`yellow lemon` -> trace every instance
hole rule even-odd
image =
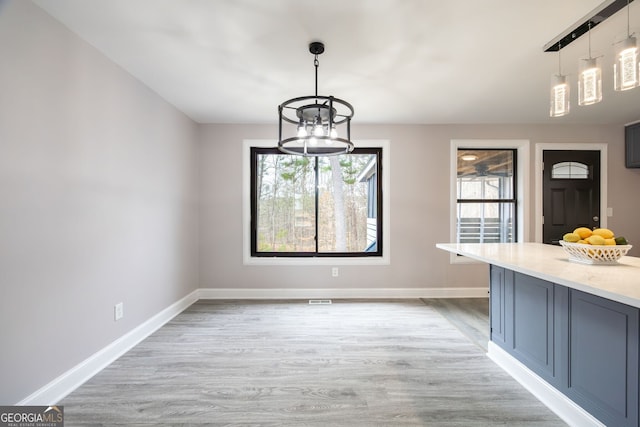
[[[605,239],[605,245],[616,245],[616,242],[614,238],[609,238]]]
[[[577,242],[581,239],[579,235],[574,233],[567,233],[563,235],[563,240],[567,242]]]
[[[577,234],[582,238],[580,239],[585,239],[591,236],[592,234],[592,230],[586,227],[579,227],[574,230],[573,233]]]
[[[580,240],[576,243],[585,244],[591,244],[586,240],[580,239],[582,240]]]
[[[601,236],[605,239],[610,239],[614,237],[614,233],[610,229],[604,228],[598,228],[594,230],[593,230],[592,234]]]
[[[597,235],[593,235],[585,239],[592,245],[605,245],[605,239],[601,236]]]

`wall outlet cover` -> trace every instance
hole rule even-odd
[[[117,303],[114,307],[114,320],[117,321],[121,319],[124,315],[123,303],[121,302],[119,303]]]

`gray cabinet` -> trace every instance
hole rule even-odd
[[[554,318],[553,314],[554,300],[554,284],[533,277],[515,273],[513,287],[513,301],[511,305],[511,313],[507,313],[507,317],[513,317],[512,326],[513,330],[510,334],[513,338],[513,342],[510,350],[513,355],[524,363],[532,370],[549,382],[554,382]]]
[[[507,345],[505,335],[505,316],[506,310],[505,306],[506,302],[505,293],[505,274],[513,275],[513,271],[491,265],[490,270],[490,331],[491,340],[506,349]],[[507,282],[513,283],[512,279]]]
[[[640,123],[634,123],[636,124],[625,126],[625,163],[627,168],[640,168]]]
[[[575,290],[570,290],[569,333],[568,358],[563,361],[567,364],[566,389],[561,391],[607,425],[616,426],[638,426],[638,309],[619,303]]]
[[[613,426],[638,426],[639,388],[638,378],[639,356],[639,309],[536,278],[491,265],[490,275],[491,340],[605,424]]]

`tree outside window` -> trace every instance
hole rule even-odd
[[[251,148],[251,252],[252,256],[289,257],[330,256],[381,256],[382,243],[380,177],[381,149],[356,149],[353,153],[338,156],[316,157],[306,157],[284,154],[273,148]]]

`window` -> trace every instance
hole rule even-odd
[[[516,149],[474,149],[457,148],[456,206],[456,243],[500,243],[516,241],[517,232],[516,161]]]
[[[274,148],[251,147],[250,151],[251,177],[251,257],[365,257],[382,255],[382,207],[381,176],[382,148],[357,148],[349,155],[322,157],[304,157],[284,154]]]

